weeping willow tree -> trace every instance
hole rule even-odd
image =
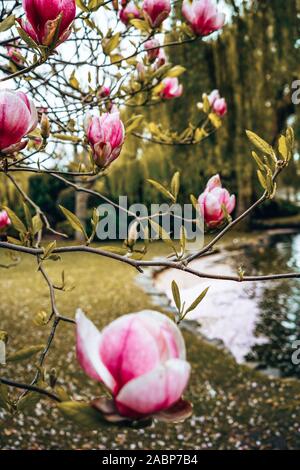
[[[212,136],[197,146],[181,145],[157,145],[142,143],[137,139],[131,138],[120,160],[110,174],[105,184],[107,192],[113,195],[130,194],[146,202],[151,200],[151,190],[144,183],[146,176],[165,182],[168,178],[171,170],[180,169],[182,177],[183,194],[187,196],[191,193],[197,195],[202,189],[206,179],[213,173],[221,170],[223,179],[238,195],[238,213],[243,212],[255,196],[258,189],[255,165],[251,159],[244,129],[251,129],[274,143],[290,117],[294,115],[296,134],[300,132],[296,117],[299,112],[292,102],[291,95],[291,85],[294,80],[300,77],[299,64],[299,20],[297,16],[300,11],[300,2],[296,0],[289,0],[289,2],[261,0],[240,2],[238,8],[233,1],[228,2],[232,8],[232,19],[220,35],[202,44],[196,43],[176,49],[168,48],[167,53],[170,61],[179,63],[187,69],[181,78],[184,88],[184,94],[182,98],[166,103],[163,109],[152,106],[143,111],[147,121],[160,122],[163,127],[181,130],[186,122],[192,120],[196,125],[201,116],[195,104],[201,100],[203,91],[209,93],[212,88],[218,88],[228,103],[229,112],[220,129]],[[296,173],[294,161],[285,177],[291,183]]]

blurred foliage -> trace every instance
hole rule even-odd
[[[169,177],[170,173],[180,169],[182,176],[182,196],[186,201],[190,193],[200,194],[206,181],[213,173],[220,172],[225,184],[238,194],[239,212],[243,211],[255,197],[259,188],[257,184],[256,171],[250,155],[249,143],[245,135],[245,129],[251,129],[273,144],[287,125],[287,120],[294,116],[294,127],[298,138],[300,129],[296,116],[298,112],[291,100],[291,84],[299,75],[299,52],[297,40],[299,36],[298,2],[294,0],[288,2],[259,0],[252,2],[243,2],[243,12],[239,15],[234,15],[232,21],[215,40],[187,45],[167,50],[169,59],[186,67],[187,71],[181,77],[184,87],[183,97],[159,106],[152,106],[143,111],[147,122],[153,121],[175,130],[182,130],[189,119],[196,124],[201,116],[195,104],[202,99],[202,92],[209,92],[215,88],[220,89],[221,95],[226,97],[229,107],[229,113],[221,129],[200,145],[186,146],[173,146],[144,143],[132,137],[128,138],[120,160],[112,168],[106,180],[106,192],[116,198],[120,194],[127,194],[135,200],[151,202],[155,196],[153,190],[144,183],[146,176],[164,183]],[[295,160],[284,173],[282,183],[296,186],[298,177]]]

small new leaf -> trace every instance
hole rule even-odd
[[[262,152],[270,156],[274,159],[276,160],[276,157],[273,149],[271,145],[269,144],[255,133],[247,129],[246,133],[248,138],[253,145]]]
[[[180,173],[178,172],[176,172],[173,177],[171,183],[171,191],[174,197],[174,198],[176,202],[179,193],[180,187]]]
[[[20,233],[26,233],[27,231],[27,229],[24,224],[15,213],[14,211],[13,211],[9,208],[5,206],[2,206],[3,208],[7,213],[15,229]]]
[[[25,360],[30,358],[38,353],[44,349],[44,345],[40,344],[40,345],[31,346],[24,348],[23,348],[18,351],[7,357],[7,362],[13,362]]]
[[[175,199],[172,193],[162,185],[156,181],[151,179],[147,179],[148,182],[153,186],[161,193],[167,198],[171,200],[174,204],[175,203]]]
[[[0,23],[0,33],[4,32],[8,30],[14,25],[15,21],[15,15],[10,15],[1,22]]]
[[[183,317],[182,316],[182,321],[186,316],[187,314],[196,309],[196,308],[201,302],[205,297],[209,289],[209,287],[207,287],[195,300],[186,311]]]
[[[87,403],[72,401],[68,401],[57,404],[59,409],[65,417],[70,419],[76,422],[81,425],[98,428],[101,421],[101,414],[92,407]]]
[[[67,209],[60,205],[59,206],[59,207],[63,213],[73,229],[76,231],[83,233],[83,234],[87,240],[88,238],[86,232],[81,222],[77,216]]]
[[[177,284],[175,280],[173,280],[171,285],[173,298],[176,306],[179,313],[181,312],[181,298],[179,289]]]

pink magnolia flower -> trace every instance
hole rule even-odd
[[[25,93],[17,91],[0,90],[0,120],[1,124],[0,129],[0,153],[7,154],[11,154],[21,150],[27,146],[27,140],[22,141],[25,135],[26,135],[36,127],[38,122],[37,112],[34,104],[30,101]]]
[[[6,46],[7,52],[8,57],[16,64],[19,65],[23,65],[24,61],[24,60],[21,55],[19,49],[13,46]]]
[[[216,4],[213,0],[183,0],[182,10],[182,14],[189,24],[196,35],[202,36],[206,36],[220,29],[224,26],[226,17],[224,13],[218,11]]]
[[[56,28],[61,14],[61,23],[60,23],[56,45],[60,44],[68,38],[70,34],[70,27],[76,15],[76,5],[75,0],[23,0],[23,6],[26,16],[26,20],[20,19],[18,21],[23,30],[38,44],[48,46],[52,46],[55,39]]]
[[[159,51],[157,59],[155,63],[155,68],[157,69],[161,67],[167,62],[167,58],[165,52],[163,48],[160,48]]]
[[[111,88],[107,86],[103,86],[98,90],[97,94],[100,98],[104,98],[109,96],[111,91],[110,89]]]
[[[210,103],[212,107],[213,112],[215,112],[218,116],[222,117],[227,113],[228,107],[227,109],[227,104],[225,98],[221,98],[220,94],[218,90],[213,90],[209,96],[208,97]]]
[[[163,88],[160,93],[160,97],[167,100],[179,97],[182,95],[183,90],[183,86],[179,84],[177,77],[169,77],[171,78],[166,78],[162,81],[163,87]]]
[[[141,18],[141,14],[139,9],[137,7],[133,1],[131,1],[123,7],[120,11],[119,16],[121,21],[127,26],[129,23],[131,19],[133,19],[137,18],[137,19]]]
[[[224,217],[224,209],[226,209],[227,213],[230,214],[233,212],[236,203],[236,199],[234,195],[230,195],[228,191],[222,187],[221,181],[219,175],[214,175],[208,182],[205,191],[199,196],[198,200],[200,208],[201,213],[204,218],[205,223],[210,227],[216,227],[223,221]]]
[[[160,50],[160,44],[158,40],[154,38],[145,42],[144,47],[147,52],[147,57],[148,55],[149,62],[153,62],[158,58]]]
[[[3,211],[0,211],[0,230],[5,228],[9,226],[11,223],[11,222],[7,213],[4,209]]]
[[[179,401],[188,383],[190,372],[190,366],[186,360],[184,340],[178,327],[166,316],[154,311],[144,311],[123,316],[111,323],[100,332],[91,321],[87,319],[83,313],[78,311],[76,316],[77,328],[77,357],[81,366],[90,377],[103,383],[113,395],[116,408],[121,415],[131,418],[140,418],[170,408]]]
[[[119,155],[121,151],[125,136],[125,131],[123,123],[120,118],[118,110],[112,109],[112,113],[106,113],[98,117],[95,116],[87,118],[86,129],[87,138],[93,150],[95,164],[101,168],[104,168],[111,164]]]
[[[152,28],[156,28],[160,26],[165,19],[169,16],[171,9],[171,5],[170,0],[144,0],[143,5],[143,10],[144,16]]]

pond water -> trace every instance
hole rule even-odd
[[[290,280],[262,283],[248,283],[238,284],[233,282],[204,280],[172,270],[168,270],[160,274],[155,281],[158,288],[172,298],[170,286],[172,279],[176,280],[180,288],[183,299],[189,304],[194,300],[204,287],[210,286],[209,292],[205,299],[193,313],[189,315],[189,319],[198,322],[200,331],[210,339],[220,339],[235,357],[238,362],[252,362],[257,368],[266,369],[271,373],[286,376],[295,376],[300,378],[300,365],[293,364],[292,356],[295,351],[294,341],[300,340],[300,280]],[[300,271],[300,233],[292,235],[277,235],[272,237],[269,245],[254,246],[241,250],[214,255],[194,262],[193,267],[204,272],[224,274],[234,274],[241,265],[247,275],[272,274],[293,271]]]

